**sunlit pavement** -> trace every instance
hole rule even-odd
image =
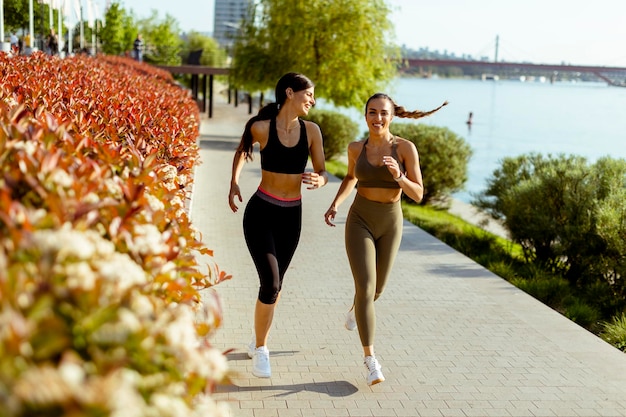
[[[234,278],[215,287],[223,303],[223,325],[210,339],[213,345],[226,352],[232,373],[232,385],[219,386],[213,398],[228,401],[235,416],[626,416],[626,355],[406,221],[402,245],[385,293],[376,304],[377,314],[376,352],[387,381],[368,388],[358,334],[344,329],[343,318],[352,301],[353,284],[344,248],[344,220],[351,198],[340,208],[335,229],[327,226],[322,219],[340,183],[334,177],[325,188],[313,191],[303,190],[303,225],[301,242],[286,277],[269,342],[272,378],[254,378],[245,348],[251,337],[253,312],[258,283],[256,272],[243,240],[242,219],[245,203],[260,181],[258,148],[254,162],[245,165],[240,184],[244,200],[238,213],[231,213],[227,201],[233,153],[249,114],[245,105],[236,108],[218,96],[212,120],[203,116],[200,141],[202,164],[196,169],[191,218],[209,248],[214,250],[214,261]]]

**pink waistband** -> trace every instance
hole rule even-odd
[[[264,190],[260,187],[258,187],[258,191],[276,200],[288,202],[298,201],[301,200],[301,196],[293,198],[285,198],[279,197],[268,192]]]

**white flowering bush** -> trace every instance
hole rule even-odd
[[[155,69],[151,77],[133,70],[134,63],[118,58],[75,58],[59,60],[37,53],[30,57],[9,57],[0,53],[0,208],[0,406],[0,417],[55,416],[171,417],[228,415],[226,405],[210,399],[214,385],[228,378],[226,356],[211,346],[208,337],[221,323],[221,309],[215,292],[203,303],[198,293],[230,277],[213,264],[202,268],[196,261],[197,254],[211,255],[190,223],[185,207],[193,167],[197,162],[198,111],[195,102]]]

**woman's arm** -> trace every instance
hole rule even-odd
[[[355,169],[356,158],[359,154],[363,145],[363,142],[351,142],[348,147],[348,167],[346,175],[343,179],[342,182],[334,199],[324,216],[326,223],[330,226],[336,226],[333,222],[338,209],[338,208],[352,192],[357,183],[357,180],[354,173]]]
[[[397,181],[404,193],[418,204],[422,200],[424,193],[423,180],[419,160],[419,154],[414,144],[407,140],[401,138],[398,144],[398,156],[402,161],[406,172],[403,173],[399,171],[397,163],[393,167],[393,163],[387,165],[390,172]]]
[[[233,160],[231,171],[230,191],[229,192],[228,202],[230,207],[233,212],[237,212],[238,208],[234,201],[236,196],[241,203],[243,201],[238,183],[241,171],[246,160],[246,156],[243,147],[243,138],[235,153]],[[264,126],[261,122],[257,121],[250,126],[252,137],[252,144],[259,142],[258,138],[264,136]]]
[[[238,208],[235,202],[235,197],[237,197],[240,203],[243,201],[238,183],[240,174],[243,166],[245,162],[245,157],[243,151],[238,149],[235,153],[233,160],[231,174],[230,188],[228,200],[229,198],[229,206],[233,212],[237,212]]]
[[[307,136],[309,139],[309,154],[310,152],[313,168],[313,172],[304,172],[302,178],[302,182],[308,185],[307,189],[313,189],[322,187],[328,183],[328,175],[325,169],[325,157],[323,147],[323,140],[320,128],[317,124],[309,121],[305,121],[305,125]]]

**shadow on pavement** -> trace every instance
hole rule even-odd
[[[234,153],[239,143],[240,138],[232,137],[218,136],[206,135],[202,135],[199,139],[199,145],[201,149],[207,149],[225,151],[231,151]]]
[[[352,384],[346,381],[330,381],[326,382],[317,382],[287,385],[270,385],[248,386],[241,387],[236,385],[221,385],[216,388],[216,392],[222,393],[237,392],[246,392],[255,391],[270,392],[277,391],[273,396],[278,397],[282,397],[304,392],[309,392],[321,394],[326,394],[330,397],[344,397],[352,395],[358,392],[358,388]]]

